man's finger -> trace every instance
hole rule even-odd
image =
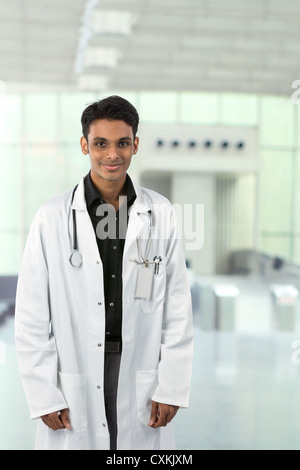
[[[42,417],[43,422],[47,425],[50,429],[55,430],[59,429],[63,427],[63,425],[59,419],[57,413],[52,413]]]
[[[156,420],[152,423],[151,427],[153,428],[164,427],[169,423],[170,423],[175,416],[177,412],[179,407],[177,406],[170,405],[166,404],[161,404],[157,403],[156,410],[157,408],[156,415]]]
[[[65,409],[63,410],[62,410],[60,415],[60,419],[64,427],[70,430],[71,428],[71,424],[69,418],[68,411],[69,410]]]
[[[168,418],[168,414],[169,412],[167,407],[161,404],[158,404],[157,420],[156,421],[153,425],[152,427],[155,428],[162,427],[167,425],[169,421]]]
[[[150,420],[148,424],[151,428],[156,423],[158,414],[158,410],[159,404],[157,402],[153,401],[152,402],[152,407],[150,416]]]
[[[59,429],[64,429],[66,426],[62,420],[62,415],[64,416],[63,420],[64,418],[65,423],[69,422],[69,419],[65,417],[67,411],[68,410],[63,410],[60,412],[55,412],[45,415],[41,417],[42,421],[51,429],[55,431]]]

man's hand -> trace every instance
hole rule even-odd
[[[157,428],[163,426],[163,427],[170,423],[171,421],[175,416],[179,408],[180,407],[166,404],[158,403],[154,401],[152,401],[152,408],[150,418],[148,425],[153,428]]]
[[[56,412],[51,413],[43,416],[41,416],[42,421],[52,430],[65,429],[65,428],[70,430],[71,426],[68,414],[68,409],[63,409],[63,410]]]

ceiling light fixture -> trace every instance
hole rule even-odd
[[[108,79],[108,77],[104,75],[92,74],[81,74],[78,79],[78,88],[83,91],[93,91],[98,92],[107,89]]]
[[[132,27],[135,25],[139,18],[138,14],[127,11],[111,10],[96,10],[93,16],[91,26],[93,34],[103,34],[124,35],[128,35],[132,32]]]
[[[76,75],[82,73],[84,65],[85,55],[86,50],[89,42],[89,40],[92,34],[91,29],[92,18],[96,7],[100,0],[88,0],[86,5],[84,14],[82,24],[79,31],[79,40],[77,52],[74,67],[74,71]]]
[[[85,67],[99,67],[112,68],[116,66],[118,62],[120,54],[119,50],[115,48],[109,47],[88,47],[86,50],[84,63]]]

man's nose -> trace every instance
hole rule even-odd
[[[116,145],[111,145],[108,149],[107,156],[112,160],[116,160],[114,159],[118,158],[118,149]]]

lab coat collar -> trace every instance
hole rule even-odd
[[[150,201],[146,198],[145,194],[140,186],[134,181],[132,181],[133,183],[136,194],[136,199],[132,207],[132,211],[135,211],[137,214],[149,212],[151,210],[151,206]]]
[[[146,197],[141,187],[134,181],[132,181],[136,194],[136,200],[130,208],[130,212],[134,212],[138,214],[147,212],[151,210],[151,206],[150,202]],[[85,197],[84,180],[83,176],[79,183],[75,192],[72,205],[72,209],[81,210],[87,210]]]
[[[149,219],[144,217],[140,217],[141,214],[147,213],[151,212],[151,204],[141,187],[136,183],[132,181],[137,196],[134,202],[129,209],[129,223],[127,229],[126,241],[124,248],[124,254],[128,251],[129,247],[134,243],[142,230]],[[85,196],[84,182],[84,178],[82,178],[79,183],[75,192],[72,205],[72,209],[87,211]]]
[[[71,207],[76,210],[87,210],[85,197],[84,186],[84,178],[83,176],[79,183],[75,192],[73,200]]]

